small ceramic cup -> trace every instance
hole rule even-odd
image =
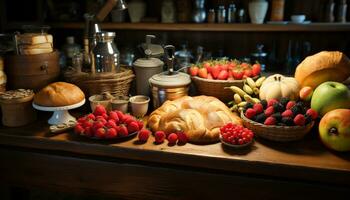
[[[108,100],[104,99],[103,95],[92,95],[94,96],[90,96],[89,98],[91,110],[94,111],[96,106],[99,105],[103,105],[106,109],[108,111],[112,110],[111,109],[111,101],[109,98]]]
[[[118,97],[117,97],[111,101],[112,110],[118,110],[124,113],[127,113],[128,111],[128,109],[129,97],[125,96],[120,96]]]
[[[131,104],[131,108],[133,116],[139,117],[143,117],[147,114],[150,98],[147,96],[142,95],[138,95],[130,98],[129,100]]]
[[[292,22],[297,23],[303,23],[305,21],[306,17],[305,15],[292,15],[291,18]]]

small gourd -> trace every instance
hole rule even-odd
[[[269,100],[273,98],[276,99],[280,99],[281,97],[285,97],[290,99],[291,100],[297,100],[299,96],[299,93],[300,87],[298,83],[295,78],[290,77],[286,77],[280,74],[276,74],[269,77],[263,82],[261,87],[259,96],[261,100],[266,99],[264,100]]]

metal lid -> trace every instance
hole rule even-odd
[[[264,45],[258,44],[257,47],[256,52],[252,53],[252,56],[257,57],[266,57],[267,55],[267,53],[263,51],[263,49]]]
[[[161,59],[155,58],[140,58],[136,60],[133,64],[133,66],[138,67],[150,68],[155,67],[163,66],[164,64],[165,63],[160,60]]]
[[[113,39],[114,39],[116,35],[115,32],[98,32],[97,31],[96,36],[97,41],[113,41]]]
[[[190,76],[188,74],[180,72],[173,72],[173,74],[169,76],[169,72],[164,72],[152,76],[149,80],[152,86],[156,86],[164,88],[169,88],[185,86],[189,85],[191,82]]]

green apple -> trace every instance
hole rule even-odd
[[[350,90],[343,84],[338,82],[334,82],[328,81],[330,82],[325,82],[318,86],[314,91],[311,101],[311,108],[317,111],[320,116],[324,115],[328,112],[335,109],[344,108],[350,108]]]
[[[319,135],[321,140],[325,146],[336,151],[350,151],[350,109],[335,109],[325,114],[322,118],[319,125]]]

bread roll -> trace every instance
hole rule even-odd
[[[190,142],[197,143],[210,143],[219,141],[220,127],[221,127],[230,122],[237,124],[242,124],[242,120],[237,116],[231,112],[227,106],[215,97],[203,96],[192,97],[187,96],[171,101],[166,101],[163,105],[153,112],[151,114],[148,121],[148,125],[152,131],[156,131],[161,130],[170,133],[180,131],[184,131],[186,134]]]
[[[82,92],[80,88],[75,85],[69,83],[63,82],[55,82],[45,87],[36,94],[35,93],[34,99],[34,103],[40,106],[51,107],[69,106],[70,105],[76,104],[82,101],[85,97],[84,93]]]

